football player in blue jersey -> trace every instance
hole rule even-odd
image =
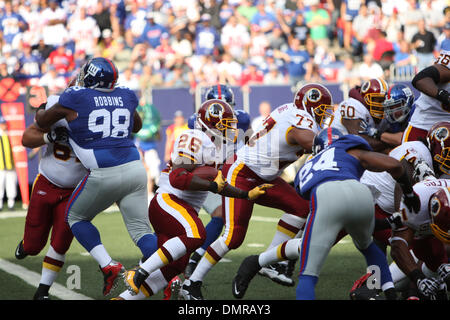
[[[420,203],[405,169],[399,161],[381,153],[374,152],[365,139],[355,135],[344,135],[336,128],[327,128],[322,130],[315,136],[313,146],[313,156],[299,171],[295,180],[295,186],[298,193],[303,197],[310,200],[310,213],[306,222],[302,239],[292,239],[259,255],[248,256],[242,263],[233,281],[232,293],[237,298],[242,298],[250,281],[262,266],[281,260],[300,258],[300,272],[296,295],[297,299],[304,300],[315,299],[315,287],[321,269],[330,250],[334,243],[339,232],[344,229],[350,234],[356,247],[365,256],[368,267],[377,267],[379,273],[375,275],[376,283],[384,292],[387,299],[396,299],[396,294],[385,255],[372,241],[372,234],[374,227],[374,214],[373,197],[368,187],[358,181],[365,170],[388,171],[400,185],[403,191],[405,204],[416,212],[420,209]]]
[[[93,58],[82,67],[77,78],[76,86],[66,89],[61,95],[58,102],[48,110],[41,110],[37,112],[35,120],[38,127],[47,128],[60,119],[65,118],[68,124],[69,141],[75,153],[89,173],[77,186],[69,200],[66,212],[66,221],[69,225],[74,236],[98,263],[104,275],[103,295],[107,295],[115,285],[118,276],[125,271],[122,264],[112,259],[101,242],[99,230],[90,222],[95,216],[115,203],[119,207],[129,234],[134,242],[140,249],[145,258],[157,250],[157,240],[151,229],[148,217],[148,201],[146,172],[131,134],[139,131],[143,123],[137,111],[138,101],[135,92],[125,87],[116,86],[118,78],[118,70],[111,60],[103,58]]]
[[[360,125],[362,130],[359,131],[360,134],[365,134],[373,138],[381,141],[392,148],[396,147],[402,143],[402,136],[408,125],[415,108],[414,104],[415,98],[411,88],[405,84],[394,84],[387,92],[385,101],[383,102],[384,108],[384,116],[377,128],[369,126],[365,121],[361,121]]]

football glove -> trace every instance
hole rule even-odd
[[[427,163],[425,161],[421,160],[417,160],[414,164],[414,166],[413,179],[416,183],[421,181],[426,180],[436,179],[433,169],[429,167]]]
[[[66,128],[62,127],[58,127],[43,135],[44,136],[44,140],[47,144],[52,143],[59,142],[63,142],[67,143],[68,141],[68,133]]]
[[[254,200],[258,198],[260,196],[266,193],[266,189],[270,188],[274,186],[273,184],[262,184],[248,191],[248,199],[250,200]]]
[[[410,193],[412,194],[404,194],[403,197],[403,202],[410,212],[418,213],[420,210],[420,206],[421,206],[419,197],[418,196],[415,192]]]
[[[397,230],[403,227],[403,225],[401,215],[399,212],[396,212],[394,213],[386,219],[389,224],[390,224],[392,230]]]
[[[217,184],[217,189],[216,193],[220,193],[224,187],[226,183],[226,181],[223,176],[221,170],[218,170],[218,173],[216,177],[213,182]]]
[[[425,279],[421,279],[417,280],[417,286],[419,293],[429,299],[434,299],[436,294],[439,289],[441,284],[440,279],[430,278],[423,278]]]
[[[446,286],[450,286],[450,263],[446,263],[448,264],[441,264],[438,269],[437,271],[440,279],[442,279],[440,280],[448,285]]]
[[[445,110],[449,111],[450,109],[450,93],[447,91],[443,89],[440,89],[437,94],[436,99],[442,102],[442,106]]]
[[[362,120],[361,120],[360,124],[360,128],[363,129],[357,132],[360,134],[364,134],[375,139],[379,140],[381,136],[381,132],[377,129],[369,125],[366,121]]]

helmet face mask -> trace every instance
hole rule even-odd
[[[296,93],[294,97],[294,105],[298,108],[306,111],[312,116],[313,116],[317,124],[320,128],[324,128],[330,125],[333,120],[334,116],[334,111],[332,98],[331,94],[327,88],[320,84],[308,84],[301,87]]]
[[[432,155],[434,169],[436,173],[450,174],[450,122],[440,122],[432,126],[427,135],[427,140],[428,146]]]
[[[408,116],[411,111],[414,100],[414,96],[411,89],[407,86],[403,84],[398,84],[391,87],[388,92],[386,99],[384,102],[384,110],[386,119],[391,123],[399,123],[405,120]]]
[[[362,97],[363,97],[364,101],[369,109],[369,111],[373,118],[380,120],[384,118],[384,102],[386,97],[387,89],[387,85],[385,81],[379,78],[375,79],[371,79],[363,83],[360,89]]]
[[[442,188],[431,196],[428,206],[429,211],[431,220],[430,227],[433,235],[441,241],[445,243],[450,244],[450,193],[448,188]]]

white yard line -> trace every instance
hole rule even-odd
[[[41,276],[40,274],[29,270],[17,264],[12,263],[6,260],[0,258],[0,269],[8,273],[20,278],[28,284],[37,288],[39,284]],[[77,293],[55,282],[50,289],[49,293],[54,296],[60,299],[65,300],[94,300],[89,297],[79,293]]]

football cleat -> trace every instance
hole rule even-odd
[[[192,275],[196,267],[202,256],[196,252],[194,252],[190,258],[189,261],[188,265],[187,265],[184,273],[184,277],[187,279]]]
[[[120,263],[115,261],[111,261],[106,267],[100,269],[102,272],[104,276],[104,280],[103,295],[106,296],[110,294],[111,290],[115,289],[117,285],[116,283],[117,279],[117,277],[123,275],[125,271],[124,266]]]
[[[149,275],[149,273],[142,268],[141,267],[137,267],[127,272],[126,272],[124,277],[125,279],[125,285],[132,295],[135,295],[139,293],[140,288]]]
[[[20,259],[19,260],[23,259],[28,256],[27,255],[24,250],[23,245],[23,240],[21,240],[18,245],[15,251],[15,255],[16,259]]]
[[[242,299],[248,287],[250,282],[253,278],[258,272],[261,268],[258,263],[258,255],[252,255],[245,258],[238,269],[237,273],[233,279],[232,286],[232,293],[234,297],[238,299]]]
[[[175,276],[168,284],[165,289],[163,293],[164,295],[163,300],[179,300],[180,291],[181,287],[181,279],[177,276]]]
[[[185,280],[181,288],[181,296],[182,296],[184,300],[204,300],[201,290],[202,282],[200,281],[192,281],[188,279],[186,280]]]
[[[275,263],[262,268],[258,273],[263,276],[267,277],[273,281],[281,285],[286,286],[294,286],[295,282],[290,277],[286,275],[287,271],[287,267],[286,264],[280,263]]]
[[[366,284],[367,284],[367,281],[372,274],[371,272],[365,274],[357,280],[354,283],[350,291],[349,295],[351,300],[385,300],[378,293],[379,290],[375,289],[369,289]]]

